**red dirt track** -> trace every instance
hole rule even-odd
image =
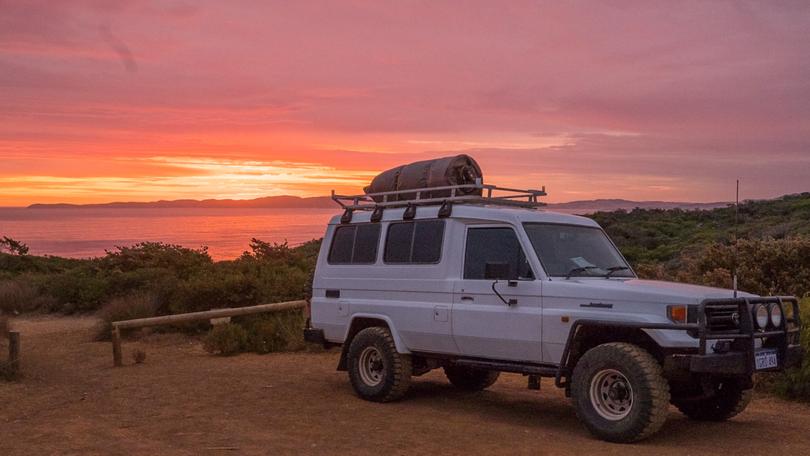
[[[587,454],[614,455],[723,454],[810,454],[810,407],[771,398],[760,398],[742,415],[726,423],[700,423],[688,421],[673,408],[664,429],[650,440],[631,445],[614,445],[594,439],[578,424],[569,400],[546,379],[540,392],[527,390],[524,376],[504,375],[488,392],[465,394],[450,387],[439,370],[417,379],[403,402],[375,405],[354,396],[345,374],[335,371],[338,352],[258,355],[249,354],[226,358],[207,355],[198,342],[179,335],[152,335],[145,340],[124,343],[125,368],[112,368],[110,343],[90,342],[94,319],[45,317],[16,320],[14,327],[22,333],[23,380],[15,383],[0,383],[0,455],[74,454],[78,455],[321,454]],[[133,365],[131,353],[137,347],[148,353],[145,364]]]

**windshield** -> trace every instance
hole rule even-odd
[[[524,227],[536,253],[549,276],[565,277],[582,276],[635,277],[629,266],[604,232],[596,227],[579,226],[543,223],[525,223]]]

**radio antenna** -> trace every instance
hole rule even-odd
[[[733,269],[733,297],[736,298],[738,297],[738,231],[739,205],[739,196],[740,182],[737,178],[736,185],[736,192],[735,207],[734,224]]]

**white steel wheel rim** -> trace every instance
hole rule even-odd
[[[377,386],[383,381],[384,375],[384,366],[381,352],[375,347],[371,346],[365,348],[361,353],[359,359],[359,373],[362,381],[369,386]]]
[[[632,386],[625,376],[619,371],[612,369],[605,369],[598,372],[592,379],[590,387],[590,399],[593,406],[596,411],[601,417],[611,421],[618,421],[626,417],[631,411],[634,399]]]

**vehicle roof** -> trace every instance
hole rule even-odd
[[[528,222],[565,224],[595,227],[599,226],[594,220],[585,217],[549,211],[541,209],[517,208],[487,205],[457,204],[452,207],[452,215],[448,218],[474,220],[485,222],[503,222],[513,224],[519,224]],[[429,219],[438,217],[439,206],[418,206],[415,219]],[[404,208],[391,208],[384,211],[382,221],[399,221],[403,219]],[[353,223],[370,222],[371,211],[354,211],[352,219]],[[340,224],[341,215],[336,215],[330,220],[330,224],[335,225]]]

